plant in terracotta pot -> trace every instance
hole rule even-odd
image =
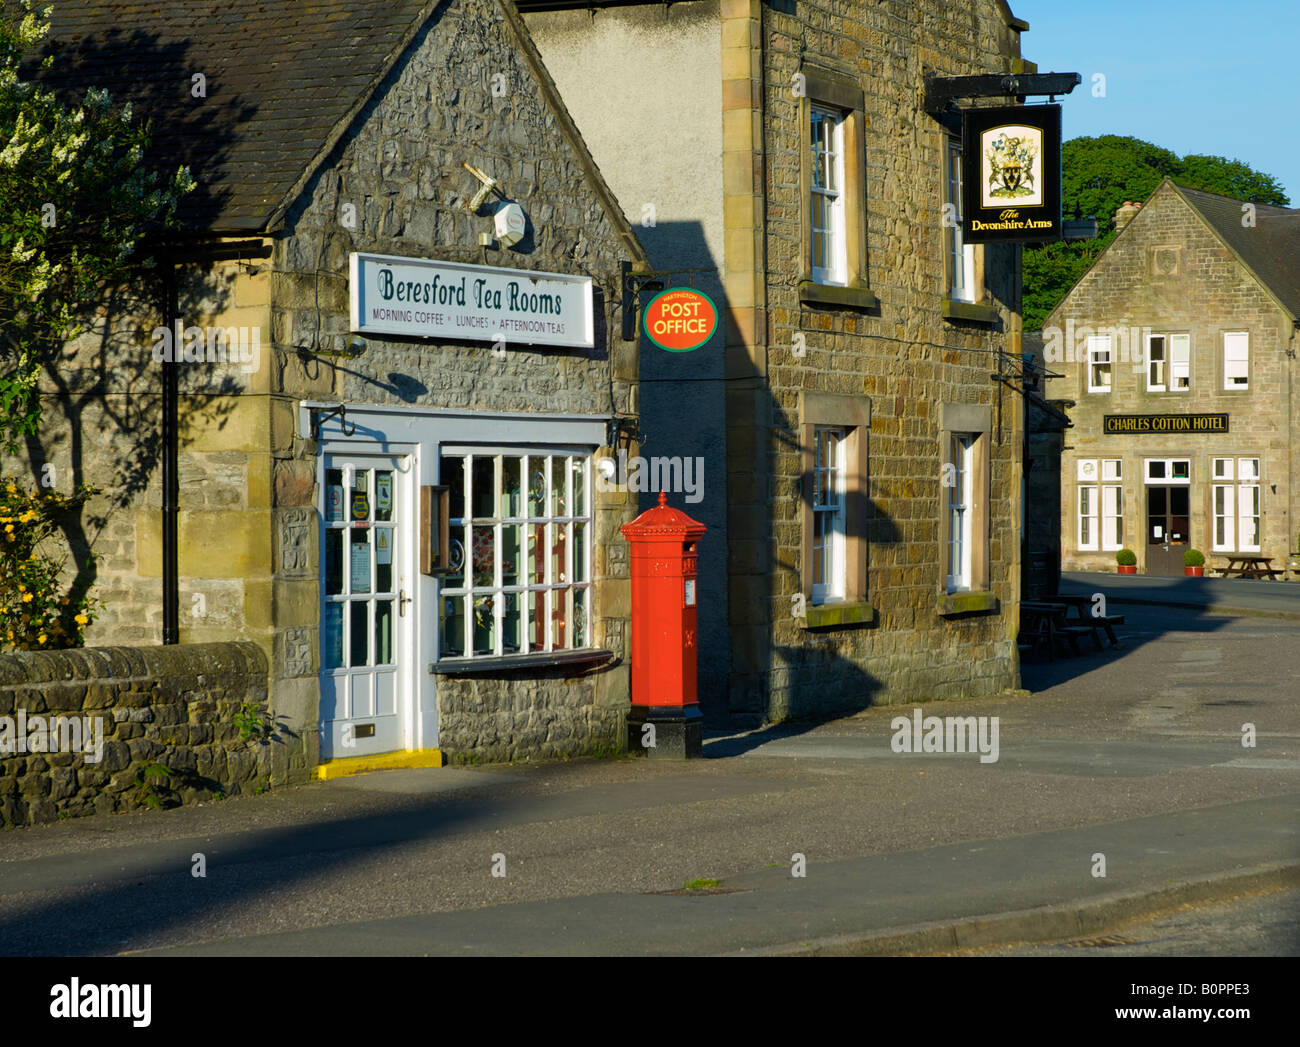
[[[1119,550],[1116,554],[1117,572],[1123,574],[1136,574],[1136,567],[1137,561],[1136,554],[1128,548]]]
[[[1205,557],[1201,551],[1194,549],[1188,549],[1184,554],[1184,559],[1185,575],[1192,577],[1202,577],[1204,574]]]

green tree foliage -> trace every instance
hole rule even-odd
[[[1125,201],[1144,202],[1166,176],[1182,186],[1253,202],[1289,206],[1289,200],[1279,183],[1270,176],[1256,171],[1240,161],[1193,154],[1181,157],[1166,149],[1133,137],[1109,136],[1075,138],[1062,144],[1062,208],[1065,218],[1097,216],[1100,235],[1090,240],[1057,242],[1028,248],[1023,252],[1023,293],[1024,325],[1027,330],[1039,330],[1050,312],[1116,236],[1114,213]]]
[[[23,437],[37,432],[41,408],[36,385],[42,365],[56,359],[60,345],[79,334],[93,317],[105,287],[152,263],[139,248],[146,234],[172,223],[178,198],[195,185],[184,167],[164,181],[141,165],[149,130],[133,123],[130,104],[116,111],[105,91],[89,89],[81,105],[70,105],[40,84],[20,76],[20,64],[31,57],[48,34],[51,5],[37,11],[31,0],[0,6],[0,445],[13,454]],[[52,55],[39,64],[43,70],[52,65]]]

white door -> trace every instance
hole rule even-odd
[[[410,456],[325,455],[321,533],[322,567],[320,707],[321,759],[371,755],[409,748],[411,693],[411,616],[413,577],[406,550],[413,521]]]

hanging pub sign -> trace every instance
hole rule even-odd
[[[970,109],[964,110],[962,236],[965,243],[1057,241],[1061,239],[1061,108],[1058,104]]]
[[[350,256],[350,329],[356,333],[485,342],[504,347],[519,344],[593,348],[594,340],[593,281],[591,277],[354,252]]]

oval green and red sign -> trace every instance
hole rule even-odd
[[[708,342],[716,330],[718,323],[718,311],[708,296],[694,289],[678,287],[665,290],[651,300],[644,310],[643,327],[646,335],[653,344],[669,352],[684,352],[696,349]]]

